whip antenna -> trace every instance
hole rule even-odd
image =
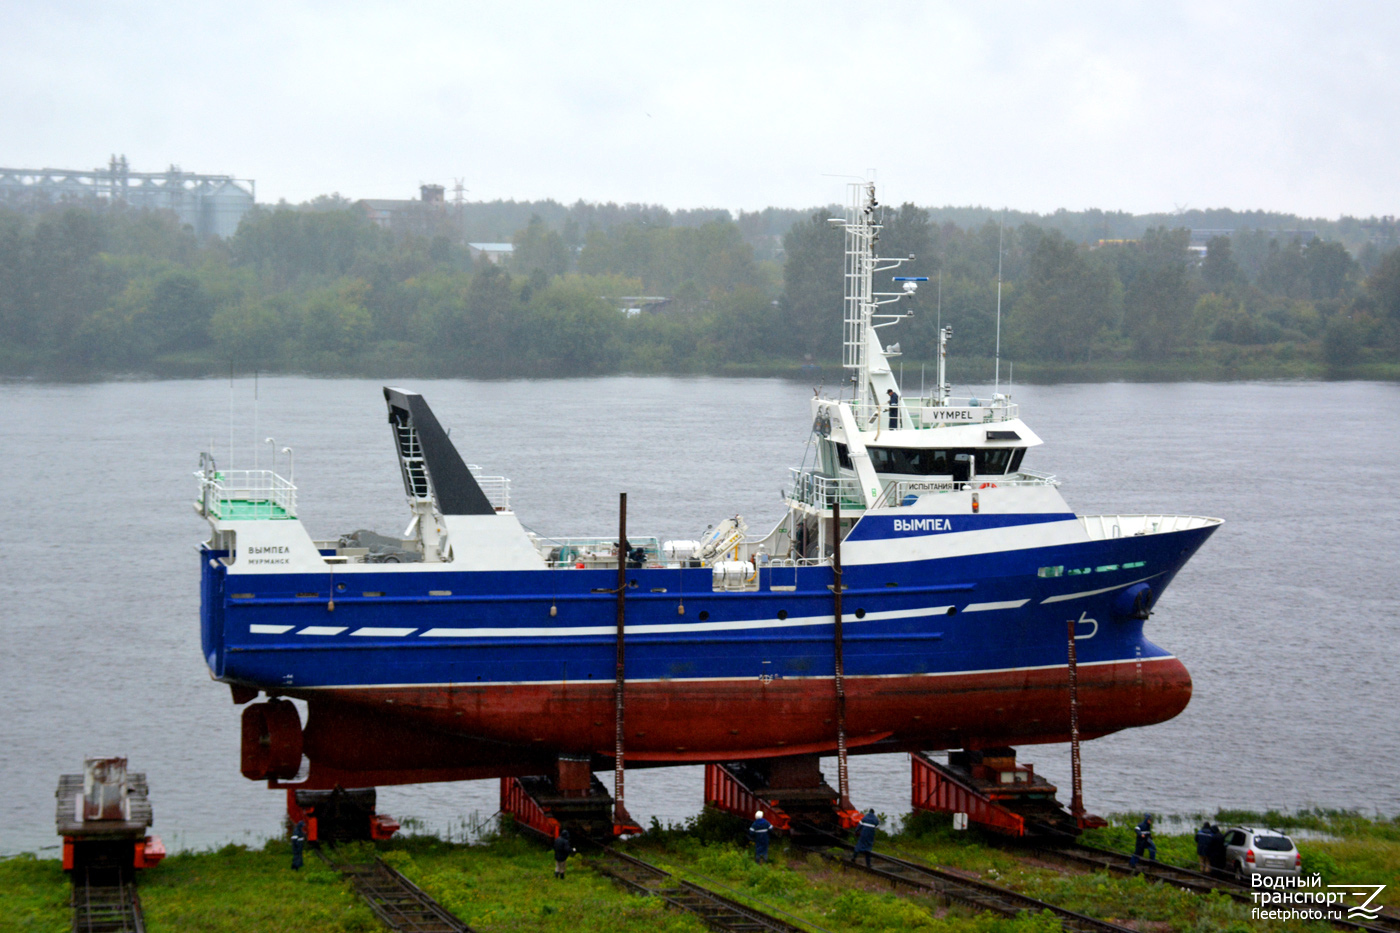
[[[999,229],[999,239],[997,289],[996,322],[995,367],[995,393],[999,393],[1000,334],[1001,320],[1002,272],[1003,245],[1005,213],[1005,208]]]

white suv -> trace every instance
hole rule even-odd
[[[1297,876],[1301,874],[1301,855],[1290,837],[1273,830],[1247,827],[1234,827],[1225,832],[1225,854],[1226,868],[1240,884],[1250,886],[1253,874],[1275,877],[1284,876]]]

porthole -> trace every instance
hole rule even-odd
[[[776,617],[780,620],[785,620],[788,618],[788,614],[786,610],[779,610]]]
[[[947,610],[947,615],[951,616],[957,613],[957,606],[950,606]]]
[[[857,608],[854,614],[857,619],[862,619],[866,616],[866,611],[862,608]]]
[[[709,620],[709,615],[708,611],[701,611],[698,617],[701,622]]]

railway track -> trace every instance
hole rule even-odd
[[[991,884],[956,873],[892,856],[871,853],[871,867],[832,855],[828,850],[809,849],[848,870],[854,870],[935,895],[947,903],[957,903],[1011,917],[1023,912],[1049,911],[1059,918],[1062,929],[1076,933],[1131,933],[1127,928],[1114,923],[1074,912],[1000,886]],[[830,845],[850,852],[854,847],[833,837]]]
[[[77,933],[145,933],[144,919],[134,880],[121,870],[88,868],[73,874],[71,884],[72,932]]]
[[[1250,903],[1248,890],[1232,882],[1189,869],[1180,868],[1146,858],[1140,859],[1136,868],[1130,865],[1130,854],[1073,841],[1073,837],[1052,836],[1048,841],[1038,841],[1031,837],[1015,841],[1015,848],[1031,848],[1037,857],[1093,871],[1102,871],[1125,876],[1138,874],[1150,881],[1166,883],[1187,890],[1203,894],[1220,892],[1239,902]]]
[[[670,873],[640,859],[608,847],[589,863],[593,869],[609,877],[629,891],[646,896],[659,897],[675,908],[694,915],[712,929],[733,933],[808,933],[807,929],[762,912],[692,882],[676,880]]]
[[[1240,903],[1253,904],[1250,888],[1216,876],[1159,862],[1142,857],[1135,868],[1130,865],[1131,854],[1078,842],[1073,836],[1051,832],[1048,839],[1039,841],[1033,837],[1017,840],[1018,847],[1030,847],[1037,857],[1093,871],[1103,871],[1124,876],[1138,874],[1150,881],[1167,884],[1200,894],[1222,893]],[[1400,918],[1386,911],[1372,921],[1333,920],[1329,922],[1337,929],[1363,931],[1367,933],[1400,933]]]
[[[330,866],[352,882],[357,892],[381,922],[398,933],[476,933],[469,926],[443,907],[399,872],[379,859],[369,863],[336,863],[317,848],[316,853]]]

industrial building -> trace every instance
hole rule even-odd
[[[91,170],[0,168],[0,205],[23,211],[39,210],[56,205],[87,207],[124,203],[135,209],[170,211],[202,237],[230,237],[237,229],[239,221],[255,204],[255,181],[227,175],[209,175],[185,172],[173,164],[164,172],[148,173],[131,171],[125,156],[113,156],[106,167]]]
[[[463,189],[459,183],[456,196],[449,212],[443,185],[425,184],[420,186],[420,199],[362,199],[355,202],[372,224],[399,234],[426,236],[444,235],[455,238],[459,233]]]

